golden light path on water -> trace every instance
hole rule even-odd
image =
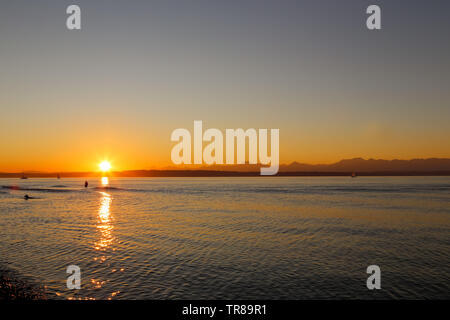
[[[100,205],[98,213],[98,220],[97,228],[101,234],[100,240],[95,243],[95,249],[100,251],[104,250],[112,244],[113,240],[112,232],[113,228],[111,221],[111,215],[110,208],[112,200],[111,195],[105,192],[99,192],[102,196],[100,200]],[[104,262],[105,257],[102,257]]]
[[[101,181],[102,186],[108,186],[109,184],[109,178],[107,177],[103,177],[102,176]]]
[[[93,258],[101,263],[106,261],[105,251],[110,248],[114,240],[114,237],[112,233],[114,227],[112,223],[111,209],[112,197],[109,193],[101,191],[100,205],[98,211],[98,220],[96,228],[100,231],[100,238],[94,245],[94,249],[102,253],[100,257]],[[96,289],[100,289],[107,282],[100,279],[95,279],[91,279],[91,283]],[[101,182],[102,186],[109,186],[109,181],[108,177],[102,177]],[[113,297],[119,293],[119,291],[111,293],[111,297]]]
[[[97,221],[96,228],[100,233],[99,239],[94,244],[94,250],[99,252],[100,256],[94,258],[94,261],[97,261],[101,264],[107,260],[107,249],[116,250],[111,247],[114,241],[114,237],[112,233],[114,226],[112,222],[111,210],[112,196],[108,192],[99,191],[100,195],[101,195],[99,208],[97,214]],[[94,289],[101,289],[105,285],[107,281],[100,279],[91,278],[90,282]],[[101,185],[105,187],[109,185],[109,177],[102,177],[100,181]],[[78,298],[72,297],[68,297],[69,300],[73,300],[77,299],[84,300],[96,300],[92,297]],[[115,291],[106,299],[110,300],[121,292],[119,291]],[[112,272],[116,272],[115,268]],[[123,272],[123,269],[119,270]]]

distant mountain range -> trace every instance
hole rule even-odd
[[[296,162],[289,164],[281,164],[278,172],[390,172],[425,172],[450,171],[450,159],[444,158],[415,159],[409,160],[392,160],[372,159],[355,158],[351,159],[345,159],[335,163],[329,164],[307,164]],[[189,170],[189,168],[199,170],[232,171],[240,172],[259,171],[260,165],[254,165],[245,164],[241,165],[221,165],[199,166],[179,166],[165,167],[164,170]]]
[[[278,175],[287,176],[343,176],[355,173],[358,175],[443,175],[450,176],[450,159],[444,158],[415,159],[409,160],[393,160],[371,159],[355,158],[353,159],[345,159],[335,163],[329,164],[316,164],[316,165],[294,162],[290,164],[280,165],[279,171]],[[241,165],[179,166],[168,167],[155,170],[130,170],[110,173],[111,176],[126,177],[179,177],[210,176],[255,176],[259,175],[260,165],[254,165],[245,164]],[[101,174],[97,172],[62,172],[58,174],[62,177],[95,177]],[[31,177],[56,177],[57,173],[39,172],[25,172],[26,176]],[[23,173],[0,173],[0,177],[5,178],[9,177],[14,178],[22,177]]]
[[[345,159],[332,164],[319,164],[317,165],[303,164],[296,162],[284,166],[280,166],[280,171],[288,172],[297,171],[341,172],[347,172],[351,171],[356,172],[386,172],[390,171],[395,172],[419,172],[442,171],[450,171],[450,159],[440,158],[419,159],[405,160],[393,160],[371,159],[366,160],[362,158],[356,158],[352,159]]]

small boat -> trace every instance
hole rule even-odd
[[[356,178],[357,176],[357,175],[354,171],[351,176],[352,178]]]
[[[19,179],[28,179],[28,177],[26,177],[24,173],[23,173],[22,177]]]

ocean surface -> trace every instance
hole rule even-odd
[[[0,179],[0,266],[12,270],[24,278],[45,286],[48,299],[424,299],[450,299],[450,177],[444,177],[290,177],[246,177],[242,178],[123,178],[88,179],[90,187],[84,188],[84,179]],[[66,286],[66,269],[70,264],[81,267],[81,290],[69,290]],[[378,265],[381,270],[381,290],[368,290],[366,285],[368,265]],[[24,201],[25,193],[34,198]]]

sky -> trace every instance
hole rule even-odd
[[[450,1],[365,1],[361,0],[325,1],[258,0],[114,1],[30,1],[17,0],[0,2],[0,172],[41,171],[92,171],[104,159],[110,160],[115,170],[148,169],[171,165],[170,153],[174,143],[169,140],[172,130],[184,127],[193,132],[193,120],[202,120],[204,128],[216,128],[224,132],[228,128],[280,128],[280,162],[327,163],[355,157],[393,159],[450,157]],[[366,7],[374,3],[381,7],[382,30],[369,31],[366,27]],[[82,30],[72,31],[66,29],[66,8],[72,4],[80,5]]]

